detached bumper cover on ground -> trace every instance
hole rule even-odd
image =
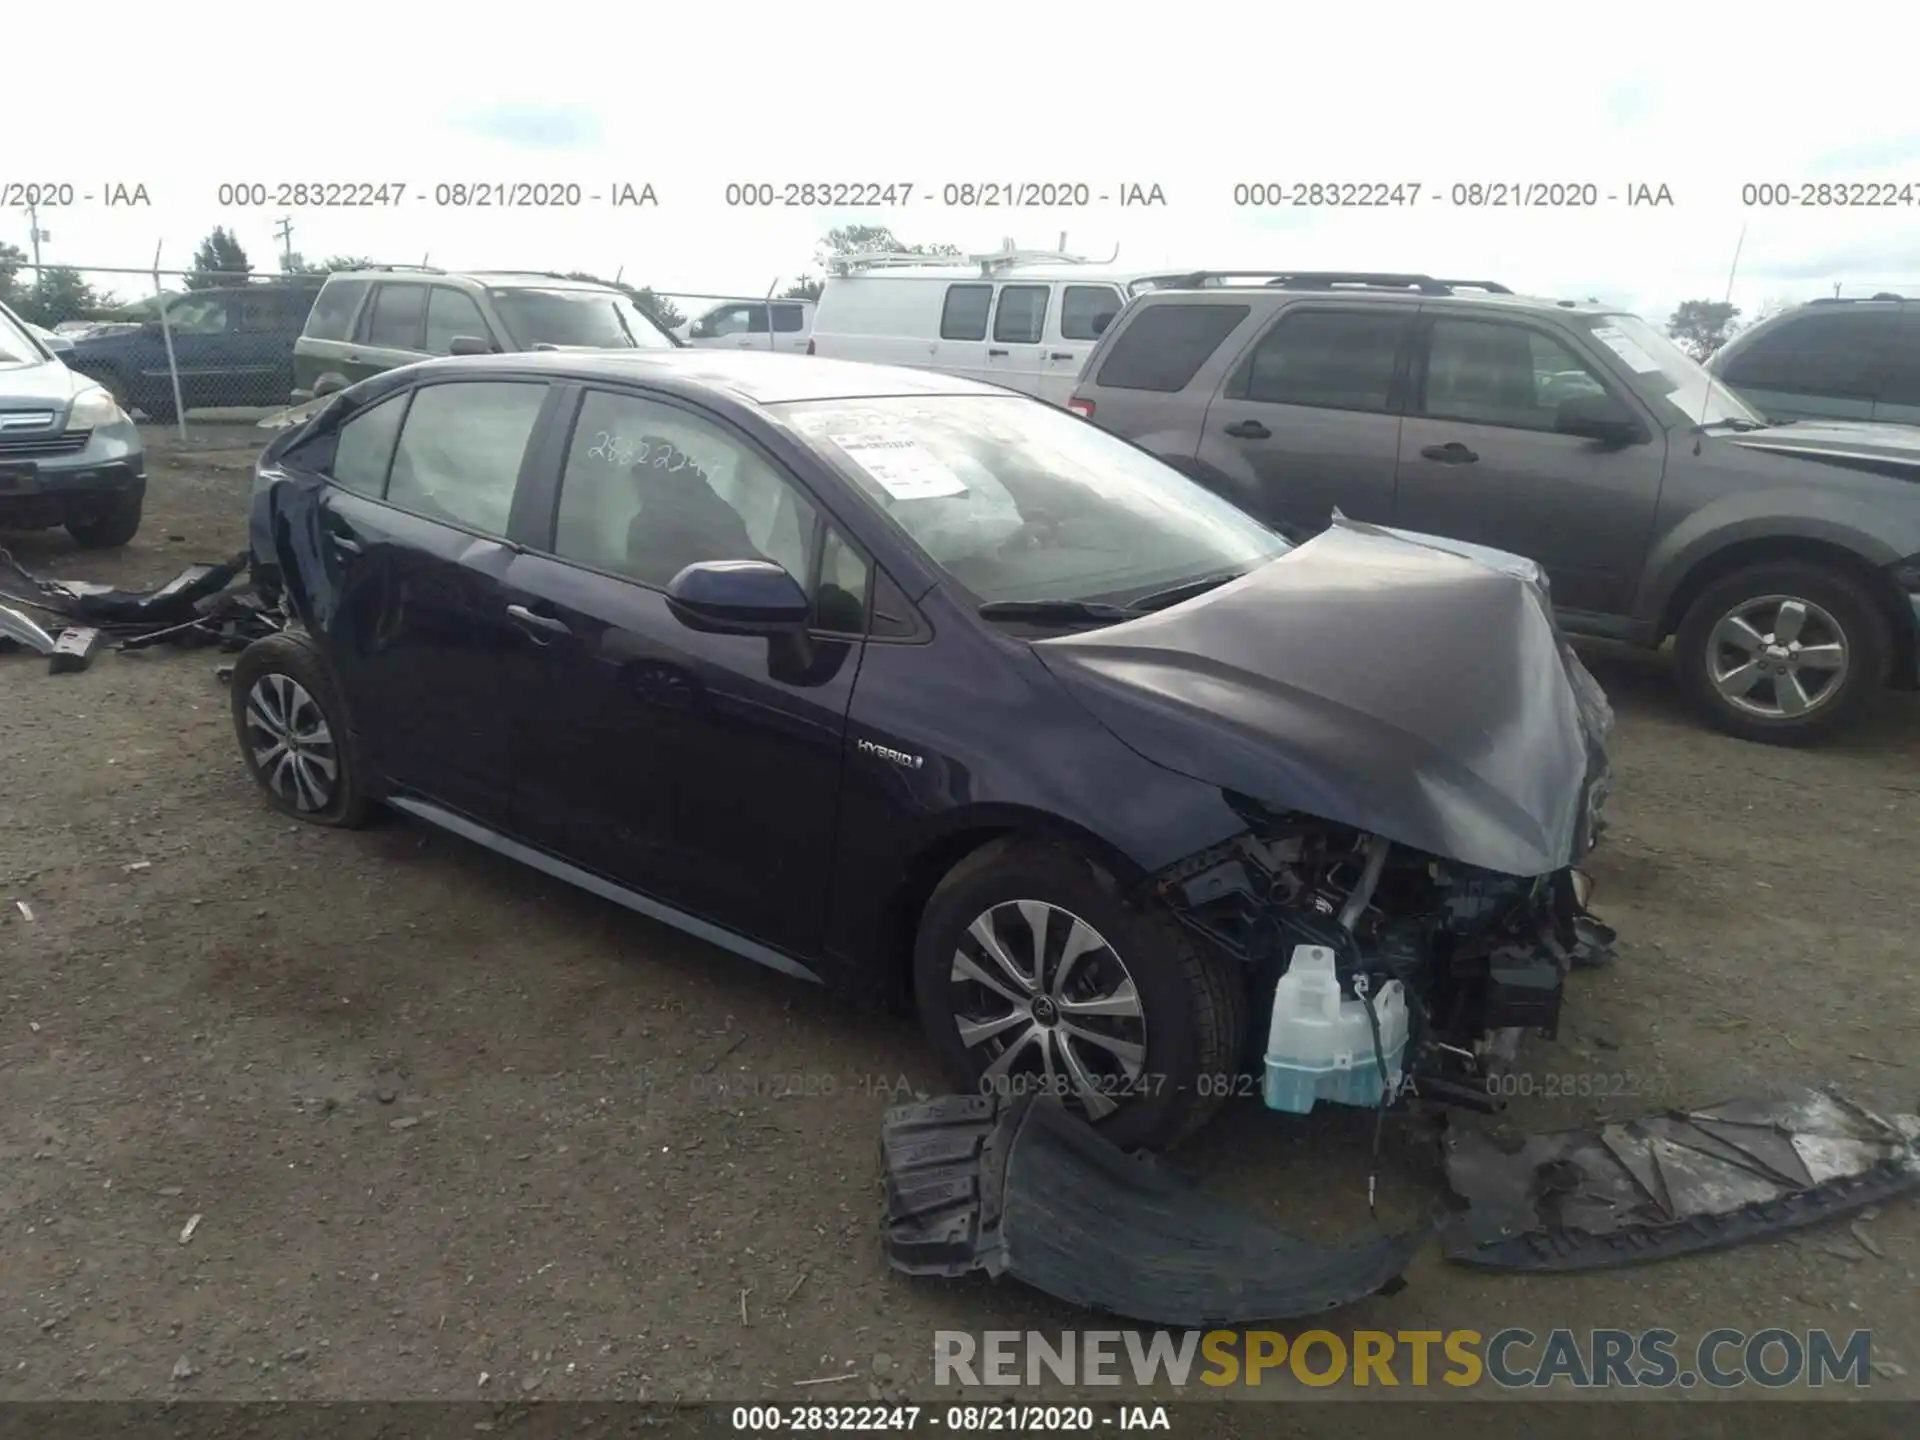
[[[1381,1236],[1342,1248],[1287,1235],[1200,1191],[1148,1157],[1124,1154],[1049,1099],[951,1096],[888,1111],[883,1129],[887,1250],[893,1266],[907,1273],[953,1276],[975,1271],[1009,1276],[1070,1303],[1144,1323],[1193,1328],[1311,1316],[1399,1287],[1402,1272],[1429,1232]]]
[[[1446,1161],[1449,1184],[1469,1205],[1443,1232],[1449,1258],[1479,1268],[1566,1271],[1608,1268],[1724,1247],[1801,1228],[1920,1187],[1920,1116],[1882,1118],[1833,1093],[1808,1090],[1774,1101],[1743,1100],[1616,1125],[1528,1137],[1517,1150],[1506,1151],[1482,1134],[1449,1135]]]

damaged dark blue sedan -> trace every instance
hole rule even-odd
[[[1488,1073],[1523,1031],[1554,1029],[1566,969],[1597,941],[1576,867],[1594,841],[1606,776],[1606,700],[1560,638],[1538,569],[1515,557],[1344,523],[1297,547],[1146,453],[1048,405],[939,374],[796,357],[685,351],[474,356],[417,364],[356,385],[271,445],[259,461],[252,527],[256,585],[298,622],[241,654],[232,679],[233,715],[245,762],[275,805],[310,822],[351,827],[383,803],[780,970],[860,995],[912,1002],[945,1063],[969,1089],[1055,1093],[1124,1146],[1170,1145],[1245,1086],[1286,1110],[1327,1101],[1384,1105],[1414,1085],[1438,1091]]]

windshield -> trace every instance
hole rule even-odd
[[[1662,332],[1639,317],[1622,313],[1596,317],[1591,326],[1592,337],[1612,351],[1630,373],[1635,387],[1650,402],[1666,401],[1686,421],[1700,425],[1731,421],[1763,426],[1765,419]]]
[[[620,349],[673,348],[674,343],[625,296],[610,291],[514,288],[491,290],[494,306],[516,342],[527,350],[543,345]]]
[[[6,307],[0,306],[0,364],[43,364],[46,358],[41,349]]]
[[[1020,397],[928,396],[809,402],[780,406],[787,419],[977,602],[1076,600],[1122,603],[1183,582],[1246,571],[1288,550],[1286,540],[1152,456],[1061,410]]]

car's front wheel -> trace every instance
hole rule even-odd
[[[1227,959],[1202,951],[1188,932],[1157,903],[1129,904],[1104,874],[1064,844],[1016,839],[990,844],[958,865],[937,888],[922,917],[914,958],[916,999],[923,1024],[950,1074],[963,1086],[1001,1095],[1052,1093],[1124,1148],[1166,1149],[1199,1128],[1237,1088],[1245,1020],[1243,978]]]
[[[1709,584],[1689,607],[1676,635],[1675,654],[1681,686],[1705,718],[1725,732],[1761,743],[1801,744],[1823,739],[1849,722],[1885,683],[1891,647],[1889,623],[1870,595],[1844,573],[1800,560],[1752,565]]]
[[[282,812],[310,823],[350,829],[364,822],[371,806],[345,710],[324,660],[304,636],[284,633],[257,640],[238,656],[229,684],[233,724],[248,771],[273,805]]]

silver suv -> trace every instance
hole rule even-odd
[[[1491,547],[1535,559],[1549,574],[1559,619],[1568,630],[1654,648],[1674,637],[1680,683],[1712,724],[1752,740],[1807,742],[1837,728],[1884,684],[1915,689],[1920,581],[1920,430],[1829,422],[1772,425],[1643,319],[1598,305],[1520,297],[1497,284],[1407,275],[1203,272],[1134,298],[1088,358],[1069,408],[1141,446],[1298,540],[1319,533],[1333,513]]]

